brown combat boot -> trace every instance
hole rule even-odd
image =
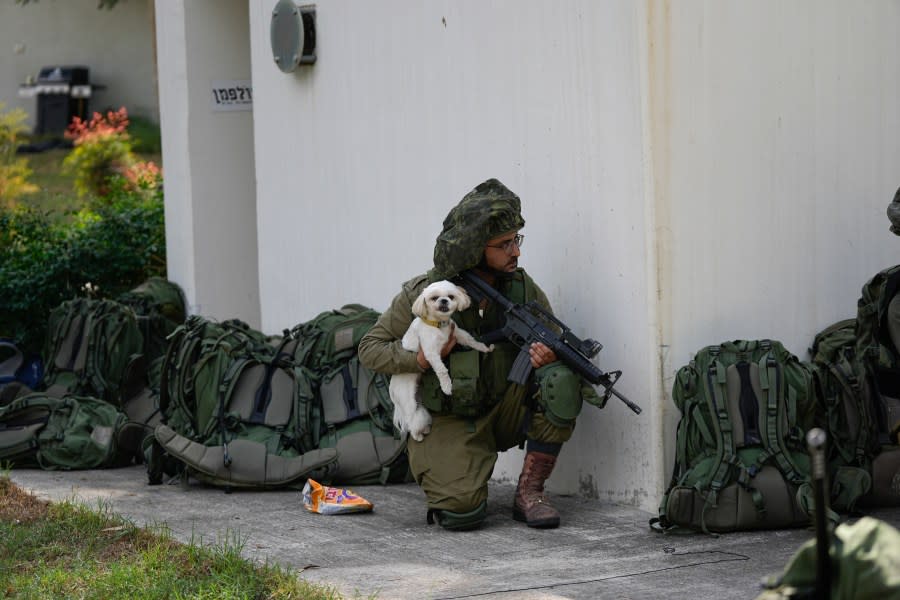
[[[513,513],[513,518],[518,521],[524,521],[529,527],[542,528],[554,528],[559,526],[560,520],[559,513],[548,502],[544,494],[544,483],[551,473],[557,459],[555,455],[532,451],[527,451],[525,458],[522,471],[519,478],[514,500]]]

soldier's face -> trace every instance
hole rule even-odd
[[[494,238],[488,241],[484,250],[485,260],[487,266],[497,271],[506,272],[512,272],[516,270],[518,263],[518,258],[521,254],[519,246],[514,241],[519,232],[514,231]]]

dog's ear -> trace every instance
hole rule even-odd
[[[412,313],[420,318],[427,318],[427,308],[425,299],[426,295],[424,289],[419,295],[414,302],[412,306]]]
[[[468,308],[471,304],[471,300],[468,294],[464,288],[457,286],[456,289],[459,300],[458,301],[458,310],[464,310]]]

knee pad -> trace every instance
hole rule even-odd
[[[462,513],[438,509],[429,509],[427,515],[427,523],[432,524],[436,521],[443,529],[458,531],[465,531],[478,528],[486,518],[487,509],[486,511],[487,502],[483,501],[474,510]]]
[[[551,423],[559,427],[568,427],[573,425],[582,408],[582,378],[559,361],[541,367],[535,371],[535,378],[540,390],[538,398],[539,404],[543,408],[547,418]]]

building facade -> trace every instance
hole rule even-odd
[[[618,388],[645,409],[638,417],[614,399],[602,412],[586,406],[550,489],[655,509],[671,469],[677,411],[669,399],[674,372],[703,346],[731,339],[776,338],[803,360],[815,333],[838,319],[854,316],[860,288],[873,273],[897,261],[897,244],[884,213],[900,179],[900,39],[900,1],[874,0],[863,7],[837,0],[733,2],[471,0],[430,2],[327,0],[315,2],[316,60],[285,74],[274,61],[270,36],[275,0],[155,0],[170,276],[185,287],[194,311],[218,318],[238,317],[273,333],[343,304],[356,301],[384,310],[404,280],[429,268],[433,244],[447,210],[479,182],[495,176],[522,197],[527,239],[521,262],[544,288],[559,316],[577,331],[601,340],[600,368],[624,372]],[[522,455],[515,451],[502,456],[494,477],[509,480],[517,475]],[[252,101],[221,102],[222,93],[252,87]]]

